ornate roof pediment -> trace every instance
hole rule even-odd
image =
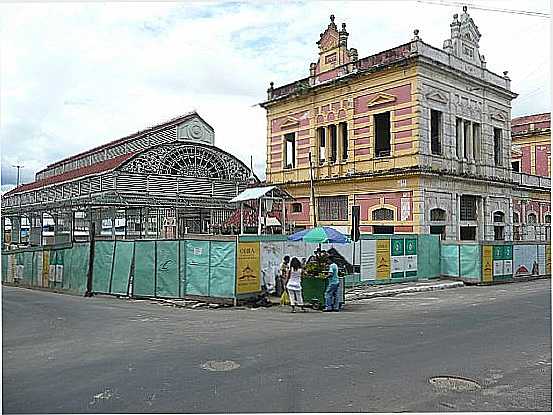
[[[448,103],[448,100],[447,95],[439,91],[432,91],[427,94],[426,95],[427,100],[431,100],[446,104]]]
[[[396,96],[390,94],[382,93],[377,93],[376,95],[367,102],[367,106],[369,107],[378,105],[386,103],[391,103],[396,101]]]
[[[283,128],[299,126],[299,119],[289,116],[288,116],[285,121],[281,124],[281,128]]]
[[[334,48],[338,47],[339,41],[339,35],[337,27],[334,21],[334,15],[331,15],[330,18],[331,22],[328,26],[326,30],[322,33],[320,39],[317,43],[321,52],[327,51]]]
[[[504,114],[500,112],[495,112],[491,113],[491,118],[494,120],[502,122],[506,122],[507,119],[506,118]]]

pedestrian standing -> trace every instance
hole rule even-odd
[[[304,307],[302,292],[301,280],[302,272],[301,262],[295,257],[290,261],[290,267],[288,275],[288,279],[286,285],[288,291],[290,302],[292,308],[292,312],[295,312],[296,305],[301,307],[301,311],[306,311]]]
[[[280,272],[278,277],[276,281],[276,294],[277,296],[281,296],[285,290],[285,287],[286,281],[288,277],[290,257],[288,256],[284,256],[282,263],[280,265]]]
[[[329,257],[330,264],[328,274],[329,272],[329,279],[327,288],[325,292],[325,307],[324,311],[339,311],[338,286],[339,288],[338,267],[333,258]]]

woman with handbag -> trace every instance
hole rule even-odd
[[[294,314],[296,305],[301,307],[301,310],[305,312],[302,294],[301,278],[302,274],[302,268],[301,263],[295,256],[291,261],[287,279],[286,288],[288,292],[290,302],[292,309],[292,311]]]

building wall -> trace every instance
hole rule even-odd
[[[267,109],[268,136],[267,145],[267,182],[279,184],[309,180],[309,151],[311,151],[315,180],[345,175],[349,172],[371,172],[417,165],[417,144],[414,133],[417,129],[414,97],[415,67],[406,68],[387,70],[377,76],[360,78],[347,83],[272,106]],[[346,121],[348,132],[348,160],[331,163],[327,160],[323,165],[318,166],[317,128]],[[392,156],[378,159],[374,157],[374,140],[370,139],[374,135],[373,114],[391,111],[391,144]],[[288,133],[296,133],[297,168],[285,169],[285,143],[284,136]]]
[[[505,71],[503,77],[487,70],[485,59],[478,51],[479,31],[465,9],[461,17],[455,14],[451,29],[451,38],[444,43],[444,51],[423,43],[416,32],[412,42],[371,57],[377,60],[383,55],[406,57],[400,65],[375,65],[372,71],[355,73],[345,68],[335,68],[334,79],[321,83],[317,64],[310,78],[275,89],[269,88],[269,101],[263,104],[267,111],[267,182],[281,186],[302,204],[302,212],[290,213],[290,220],[298,226],[308,226],[313,223],[314,211],[310,196],[309,152],[312,156],[314,188],[317,199],[328,196],[348,196],[348,216],[342,220],[322,221],[317,213],[317,224],[338,226],[347,229],[351,221],[351,206],[359,204],[361,211],[361,232],[374,232],[374,226],[391,225],[395,232],[429,233],[439,226],[445,226],[445,239],[457,241],[470,225],[476,228],[476,240],[512,239],[513,205],[516,196],[538,201],[544,212],[551,208],[546,202],[550,192],[541,181],[513,175],[511,168],[511,100],[517,96],[510,91],[510,80]],[[349,143],[347,160],[319,165],[317,128],[343,121],[347,123]],[[390,110],[391,118],[391,155],[376,158],[374,115]],[[461,221],[461,200],[464,195],[477,197],[477,219],[472,221]],[[297,163],[295,167],[285,167],[285,134],[291,132],[296,136]],[[441,151],[433,155],[431,143],[431,110],[441,112],[439,131]],[[373,222],[372,210],[383,207],[394,211],[393,221]],[[533,156],[526,150],[529,166],[536,166],[543,171],[544,151],[548,151],[544,146]],[[445,210],[445,220],[432,220],[430,211],[437,208]],[[467,124],[467,138],[464,129],[457,130],[457,119]],[[494,222],[494,213],[503,213],[501,222]],[[324,58],[330,51],[324,50],[319,54]],[[504,232],[498,237],[497,231],[501,226]],[[329,28],[320,38],[327,39]],[[297,91],[297,83],[302,84],[301,92]],[[494,136],[498,131],[500,135],[499,143]]]

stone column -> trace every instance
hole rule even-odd
[[[330,149],[331,135],[330,126],[326,126],[325,129],[325,162],[327,165],[330,161]]]
[[[467,142],[466,157],[469,162],[473,162],[473,139],[472,128],[472,124],[470,121],[468,124],[468,136],[466,142]]]
[[[488,230],[489,224],[488,213],[489,197],[485,196],[484,198],[480,198],[481,204],[481,210],[480,208],[481,216],[481,220],[477,221],[478,225],[478,232],[480,235],[480,240],[485,241],[483,240],[488,240],[487,236],[489,235]]]
[[[457,193],[455,193],[456,211],[457,220],[458,221],[454,222],[456,227],[456,239],[460,241],[460,220],[461,222],[460,213],[460,195]]]
[[[340,123],[339,123],[337,124],[336,125],[336,133],[337,131],[336,138],[336,144],[337,144],[336,153],[337,155],[336,160],[337,164],[343,160],[342,154],[343,144],[342,142],[343,138],[342,129]]]

